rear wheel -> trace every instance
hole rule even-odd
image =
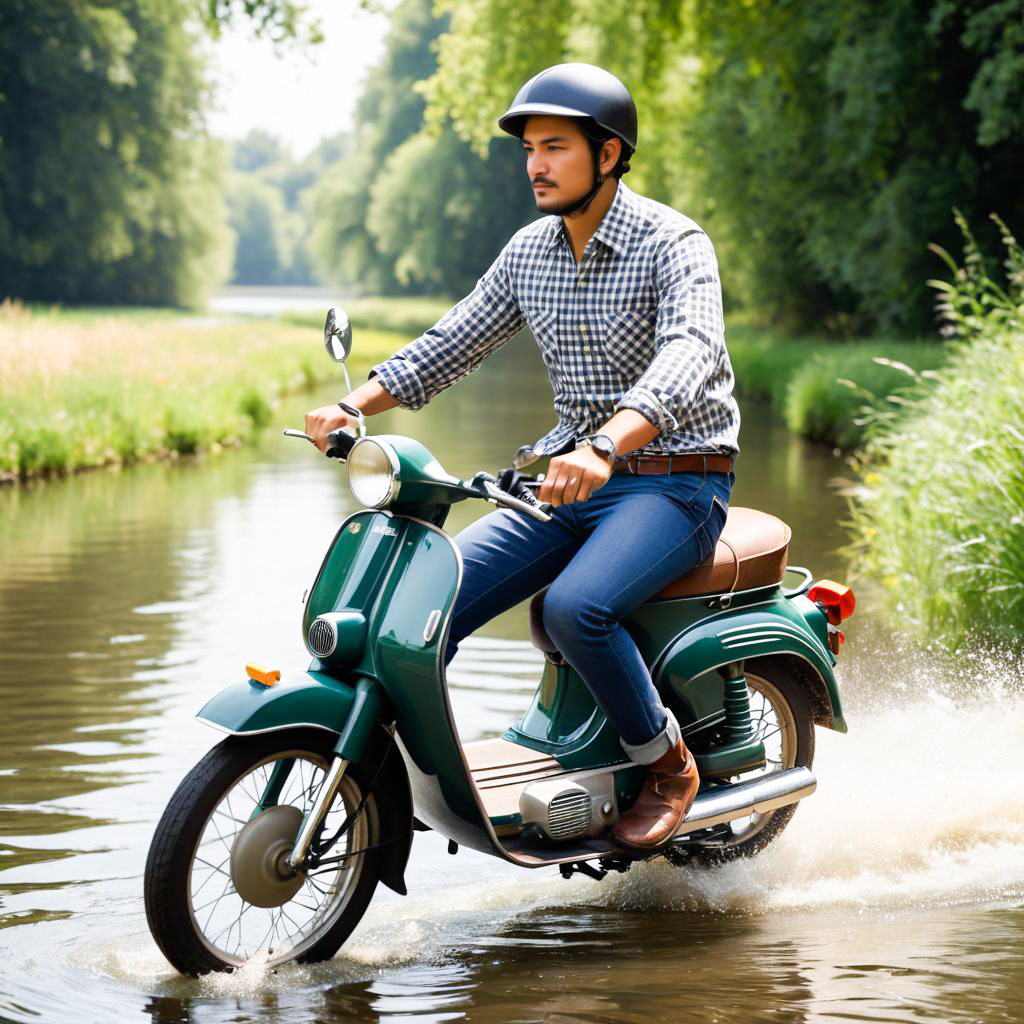
[[[766,762],[763,767],[732,778],[730,782],[745,782],[799,766],[811,768],[814,755],[814,721],[807,695],[801,685],[777,662],[769,660],[747,662],[745,675],[750,696],[751,718],[757,738],[765,744]],[[795,814],[798,804],[794,803],[769,812],[753,814],[721,826],[704,842],[686,843],[665,852],[671,861],[718,863],[756,854],[778,836]]]
[[[359,764],[348,765],[314,848],[342,832],[328,850],[320,850],[320,863],[296,875],[283,864],[305,815],[321,788],[332,757],[333,737],[324,731],[305,729],[247,737],[230,737],[213,748],[181,782],[157,827],[146,864],[145,901],[150,930],[167,959],[182,973],[193,975],[236,968],[257,955],[273,965],[293,960],[317,962],[333,955],[356,926],[367,906],[379,879],[378,849],[380,830],[376,803]]]

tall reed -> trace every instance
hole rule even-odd
[[[918,378],[901,411],[877,419],[858,463],[861,484],[853,503],[854,550],[862,573],[882,582],[891,608],[925,635],[941,634],[954,643],[977,631],[1018,643],[1024,641],[1024,252],[1003,223],[996,217],[1006,249],[1006,287],[999,285],[990,274],[965,222],[958,216],[966,250],[962,267],[942,250],[936,250],[953,272],[953,282],[931,282],[939,291],[943,331],[951,340],[951,359],[945,368]]]

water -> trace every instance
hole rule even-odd
[[[140,876],[154,823],[181,776],[217,738],[192,718],[207,696],[240,677],[246,660],[303,666],[300,601],[341,518],[353,507],[338,467],[269,429],[258,447],[194,462],[101,473],[0,494],[0,804],[0,1020],[74,1022],[503,1021],[1003,1021],[1024,1019],[1024,809],[1018,760],[1024,741],[1022,669],[997,655],[919,652],[871,619],[869,590],[849,627],[840,675],[850,734],[817,731],[819,787],[778,841],[757,859],[719,869],[684,870],[656,862],[598,883],[542,870],[529,872],[469,851],[451,859],[438,835],[416,835],[404,899],[381,888],[360,928],[332,962],[271,972],[256,963],[233,975],[191,980],[173,974],[147,933]],[[374,422],[375,430],[415,433],[457,474],[504,465],[517,446],[550,426],[550,399],[535,355],[513,344],[469,380],[416,415],[397,411]],[[828,451],[789,438],[760,409],[746,409],[740,482],[733,500],[778,513],[794,526],[792,561],[841,579],[844,505],[827,483],[845,469]],[[526,706],[540,663],[520,608],[501,617],[461,651],[451,670],[452,699],[464,740],[498,733]],[[332,392],[290,401],[279,424],[300,425],[303,410],[336,397]],[[483,509],[457,505],[449,526],[457,530]]]

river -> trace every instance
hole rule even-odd
[[[154,825],[179,779],[218,737],[193,719],[209,695],[242,676],[246,660],[304,667],[300,601],[340,520],[354,507],[340,468],[269,427],[254,447],[188,462],[149,465],[0,492],[0,828],[0,1020],[24,1022],[343,1022],[898,1021],[991,1022],[1024,1020],[1024,705],[1021,667],[991,654],[918,650],[872,617],[869,589],[849,626],[839,674],[850,734],[818,730],[817,789],[780,839],[755,860],[713,869],[682,869],[657,861],[599,883],[547,869],[531,872],[464,850],[453,859],[435,834],[416,835],[403,898],[381,888],[360,928],[330,963],[189,979],[174,974],[148,935],[142,903],[142,869]],[[465,382],[416,415],[397,410],[372,422],[375,430],[416,434],[459,476],[506,465],[515,448],[551,425],[550,395],[535,352],[519,338]],[[744,409],[743,450],[734,500],[779,514],[795,529],[790,561],[842,579],[845,505],[830,482],[846,469],[829,451],[791,438],[763,409]],[[450,671],[453,705],[465,741],[500,732],[526,705],[540,666],[518,608],[466,644]],[[334,390],[288,399],[275,425],[300,425],[304,409],[338,397]],[[455,507],[448,528],[457,529],[482,512],[467,502]]]

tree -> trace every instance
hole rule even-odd
[[[224,273],[230,244],[218,183],[224,156],[204,135],[200,114],[207,92],[193,36],[186,26],[193,9],[189,0],[7,0],[0,11],[0,294],[43,300],[190,304],[201,301],[204,291]]]
[[[1013,228],[1024,223],[1024,27],[1019,0],[896,0],[883,6],[868,0],[777,2],[762,0],[608,0],[597,7],[578,0],[559,5],[520,0],[439,0],[450,24],[438,42],[439,66],[426,85],[428,126],[450,125],[481,153],[497,133],[495,120],[521,83],[545,66],[565,60],[589,60],[617,73],[633,91],[640,108],[640,145],[629,181],[694,215],[713,234],[727,292],[794,328],[927,330],[932,320],[924,282],[931,273],[926,243],[953,244],[950,211],[955,204],[974,221],[997,205]]]
[[[438,62],[432,45],[446,23],[433,15],[430,0],[404,0],[393,10],[385,57],[370,74],[357,108],[357,130],[350,152],[328,172],[313,198],[314,224],[311,250],[321,274],[375,292],[414,291],[460,293],[469,289],[513,231],[533,216],[533,204],[523,176],[521,153],[507,136],[486,159],[459,139],[451,127],[442,126],[432,132],[423,132],[424,101],[420,84],[434,72]]]
[[[256,284],[276,282],[281,277],[282,263],[286,258],[284,232],[285,209],[280,192],[254,176],[234,173],[229,181],[228,200],[232,227],[236,235],[234,269],[231,281],[240,284]]]
[[[280,140],[265,130],[252,129],[244,137],[233,144],[232,151],[232,165],[237,171],[248,172],[259,171],[290,160],[289,152]]]

